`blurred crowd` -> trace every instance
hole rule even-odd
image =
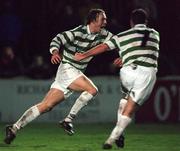
[[[0,78],[9,78],[21,76],[34,79],[48,79],[55,76],[57,65],[51,65],[50,60],[49,45],[53,37],[60,32],[71,29],[79,25],[84,23],[84,20],[87,13],[91,8],[101,8],[106,11],[108,19],[107,29],[116,34],[129,28],[129,13],[135,8],[144,8],[148,12],[150,20],[149,25],[159,31],[161,35],[161,42],[158,77],[173,75],[179,75],[178,64],[180,64],[179,58],[180,56],[180,47],[178,43],[180,36],[179,26],[180,22],[179,8],[174,1],[162,3],[160,0],[130,0],[126,1],[120,0],[63,0],[40,0],[36,1],[30,0],[23,1],[17,0],[1,0],[0,3]],[[112,61],[119,55],[113,51],[96,56],[89,65],[86,74],[91,76],[102,75],[118,75],[118,70],[112,65]]]

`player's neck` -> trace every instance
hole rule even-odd
[[[96,33],[100,32],[100,28],[95,25],[96,24],[90,23],[92,24],[89,24],[90,33]]]

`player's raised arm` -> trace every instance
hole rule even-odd
[[[75,53],[75,56],[74,57],[76,61],[79,61],[87,58],[91,56],[95,56],[96,55],[104,52],[108,50],[109,50],[109,46],[107,44],[103,43],[104,44],[101,44],[91,49],[86,52],[82,53]]]

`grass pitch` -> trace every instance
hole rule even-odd
[[[73,136],[69,136],[55,123],[45,123],[41,124],[37,123],[31,123],[23,129],[18,133],[16,138],[11,145],[7,145],[3,143],[4,135],[4,128],[5,124],[1,124],[0,127],[1,132],[0,135],[0,151],[103,151],[102,146],[103,143],[109,135],[114,125],[109,123],[107,124],[74,124],[76,132]],[[163,124],[159,125],[155,124],[151,125],[143,124],[132,124],[127,128],[125,138],[126,136],[125,145],[125,149],[118,149],[114,144],[112,151],[122,150],[127,151],[180,151],[180,124],[169,124],[167,125]]]

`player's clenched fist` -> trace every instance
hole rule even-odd
[[[60,56],[58,51],[53,51],[53,53],[51,57],[51,63],[53,64],[57,64],[61,62],[61,56]]]

